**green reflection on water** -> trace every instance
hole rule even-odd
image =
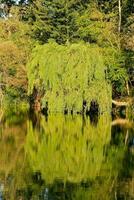
[[[129,171],[129,176],[131,176],[133,172],[132,167],[133,161],[128,159],[132,159],[132,152],[128,150],[127,146],[125,144],[125,137],[126,129],[120,129],[114,130],[114,137],[111,133],[111,117],[108,115],[101,116],[97,124],[92,124],[89,119],[78,115],[76,116],[50,115],[47,120],[44,116],[32,114],[30,118],[23,113],[14,114],[15,115],[8,115],[4,117],[0,127],[0,195],[4,195],[3,199],[10,200],[44,200],[86,200],[91,199],[96,200],[103,199],[114,200],[118,192],[118,185],[120,185],[120,191],[124,192],[126,189],[121,181],[128,176],[127,171]]]
[[[85,180],[90,179],[94,179],[98,175],[103,161],[105,156],[103,150],[105,145],[110,141],[111,133],[110,119],[104,115],[99,119],[97,127],[92,125],[89,120],[90,119],[85,120],[80,116],[72,117],[74,116],[66,116],[59,115],[55,116],[51,115],[53,116],[49,116],[47,123],[43,117],[41,120],[41,127],[39,130],[32,127],[32,123],[28,123],[28,132],[26,146],[26,150],[29,161],[32,167],[33,171],[40,171],[42,175],[43,179],[45,179],[46,183],[53,183],[55,179],[60,179],[66,182],[78,183]]]

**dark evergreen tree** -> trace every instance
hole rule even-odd
[[[76,34],[78,27],[77,29],[76,20],[77,16],[84,11],[87,7],[90,1],[88,0],[83,1],[81,0],[70,0],[72,1],[66,0],[44,0],[33,0],[32,4],[29,7],[30,11],[31,21],[33,25],[33,37],[37,39],[43,43],[47,42],[49,38],[55,39],[59,44],[68,42],[66,41],[71,41],[75,38],[77,38],[77,34]]]

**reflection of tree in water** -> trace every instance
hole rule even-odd
[[[4,116],[4,120],[2,120],[2,123],[0,127],[0,196],[2,200],[11,200],[30,199],[31,195],[33,192],[31,187],[32,183],[34,186],[34,190],[37,190],[36,184],[33,184],[33,180],[34,178],[32,174],[28,165],[26,156],[25,155],[24,148],[27,130],[27,117],[28,116],[23,113],[14,114],[6,113],[6,116]],[[19,119],[17,118],[20,117]],[[39,191],[39,186],[38,189]]]
[[[0,146],[0,175],[1,191],[3,187],[3,189],[5,193],[5,198],[8,199],[13,199],[16,191],[22,183],[21,180],[17,179],[18,175],[19,177],[23,171],[24,155],[24,147],[26,131],[26,122],[24,117],[20,116],[21,120],[21,122],[17,119],[16,115],[12,115],[11,117],[9,113],[7,113],[7,118],[5,118],[4,122],[1,127]]]
[[[118,145],[116,145],[114,141],[110,146],[111,134],[110,120],[108,116],[102,116],[99,120],[97,126],[92,126],[89,120],[80,116],[65,116],[60,115],[56,116],[48,116],[48,122],[45,118],[40,116],[40,119],[37,124],[37,127],[32,125],[31,120],[30,121],[26,118],[22,119],[20,125],[13,120],[8,119],[8,123],[4,124],[1,132],[0,145],[0,189],[4,190],[4,196],[5,200],[32,200],[36,199],[43,200],[84,200],[88,199],[99,200],[101,195],[101,199],[112,199],[111,194],[113,194],[113,190],[116,185],[118,174],[121,168],[125,150],[121,139],[118,140]],[[26,131],[28,132],[26,136]]]
[[[42,127],[42,133],[38,133],[38,130],[33,128],[31,123],[29,123],[26,149],[29,161],[34,171],[41,171],[43,177],[47,183],[52,183],[56,179],[63,179],[65,182],[70,181],[68,182],[78,183],[85,180],[90,179],[94,179],[99,172],[102,163],[104,158],[103,151],[104,145],[108,143],[110,139],[110,121],[105,117],[101,117],[98,123],[97,127],[92,126],[89,120],[86,120],[84,124],[81,116],[72,117],[74,116],[65,116],[60,115],[56,116],[49,116],[47,123],[43,117],[41,121]]]
[[[90,121],[79,116],[74,117],[72,116],[49,116],[47,123],[43,118],[41,119],[42,131],[39,133],[37,129],[33,129],[31,122],[28,126],[28,131],[26,147],[26,151],[28,156],[29,162],[33,171],[40,171],[42,177],[49,186],[49,190],[47,191],[48,199],[52,199],[48,196],[53,196],[54,199],[57,199],[61,197],[61,199],[72,199],[76,200],[81,199],[100,199],[100,194],[103,199],[110,199],[110,195],[113,189],[116,182],[118,176],[118,172],[122,166],[122,161],[124,154],[125,149],[124,146],[118,147],[114,145],[112,146],[108,145],[110,141],[111,137],[110,119],[105,116],[101,116],[96,127],[91,125]],[[46,190],[44,190],[44,195],[46,195]]]
[[[126,146],[126,150],[123,161],[123,167],[121,171],[120,172],[118,179],[118,184],[117,197],[121,199],[125,199],[129,200],[134,199],[134,142],[133,144],[134,136],[134,130],[133,128],[127,129],[120,128],[119,136],[120,135],[125,135],[127,131],[127,137]],[[119,127],[118,128],[119,130]]]

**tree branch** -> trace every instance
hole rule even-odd
[[[112,100],[112,103],[117,106],[129,106],[129,102],[122,102],[114,100]]]

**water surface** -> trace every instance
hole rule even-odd
[[[112,121],[110,116],[106,114],[102,115],[99,119],[91,119],[79,115],[75,116],[51,115],[47,117],[37,114],[27,114],[19,112],[12,113],[4,113],[0,123],[0,200],[108,200],[119,199],[126,200],[134,199],[134,126],[112,126]]]

